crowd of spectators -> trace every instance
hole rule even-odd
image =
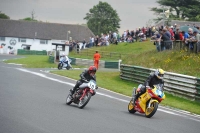
[[[200,50],[200,34],[198,33],[199,27],[198,27],[194,25],[189,27],[187,31],[182,30],[181,31],[180,26],[175,25],[171,26],[167,26],[158,28],[154,34],[151,38],[153,40],[154,44],[156,47],[157,51],[169,50],[172,49],[173,45],[174,42],[178,42],[182,44],[182,45],[185,50],[194,51],[194,45],[198,46],[195,52],[199,52]],[[193,30],[193,28],[196,29],[198,30]]]
[[[199,47],[200,43],[200,34],[199,34],[191,28],[190,27],[186,33],[186,31],[182,31],[179,29],[179,25],[174,24],[173,26],[165,26],[154,27],[156,26],[138,28],[135,30],[125,30],[120,36],[120,33],[116,32],[112,32],[101,34],[101,36],[92,36],[87,39],[84,39],[82,42],[78,41],[72,40],[66,43],[70,46],[70,52],[74,49],[76,49],[78,53],[81,49],[90,48],[96,46],[96,47],[101,46],[107,46],[111,44],[115,44],[118,45],[118,43],[123,42],[134,43],[135,41],[144,42],[142,41],[147,41],[147,38],[149,38],[153,41],[155,46],[156,46],[157,51],[169,50],[172,49],[173,45],[173,41],[182,41],[185,46],[190,50],[194,50],[194,43],[198,43],[198,49],[200,49]],[[200,28],[194,25],[192,26],[198,29]]]

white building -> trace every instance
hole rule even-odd
[[[14,54],[17,54],[17,49],[21,49],[42,51],[43,50],[48,51],[59,50],[63,51],[67,51],[66,48],[67,48],[65,42],[71,38],[76,41],[80,42],[84,40],[84,39],[94,35],[89,28],[79,25],[65,24],[51,23],[37,22],[17,20],[0,19],[0,54],[9,54],[9,52],[14,52]]]

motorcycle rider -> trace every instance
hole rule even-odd
[[[136,93],[133,97],[133,103],[135,106],[135,101],[143,94],[146,92],[146,88],[151,88],[149,87],[153,88],[154,87],[153,85],[161,83],[164,85],[164,82],[163,77],[165,72],[163,71],[165,70],[158,68],[160,69],[157,69],[154,73],[150,73],[150,75],[141,87],[137,89],[137,95]]]
[[[78,87],[79,89],[79,86],[83,83],[92,79],[96,81],[96,75],[95,77],[96,70],[97,70],[95,66],[90,66],[88,69],[88,70],[83,71],[80,75],[81,80],[80,78],[76,83],[76,84],[73,89],[70,89],[70,95],[72,98],[72,96],[76,90]]]
[[[68,66],[69,64],[69,60],[68,56],[63,53],[62,53],[61,57],[63,58],[64,64],[65,62]]]

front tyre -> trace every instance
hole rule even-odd
[[[72,103],[72,100],[70,95],[68,95],[66,99],[66,104],[69,105]]]
[[[70,68],[69,64],[66,68],[68,71]]]
[[[134,109],[133,100],[131,100],[128,105],[128,109],[129,113],[135,113],[137,111],[135,110]]]
[[[85,107],[89,101],[91,97],[91,93],[89,91],[81,101],[79,101],[78,107],[81,109]]]
[[[59,63],[58,66],[58,70],[62,69],[62,63]]]
[[[150,106],[149,108],[146,108],[145,115],[147,118],[151,118],[156,112],[158,107],[158,102],[154,101],[153,101]]]

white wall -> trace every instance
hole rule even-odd
[[[6,36],[5,41],[0,41],[0,46],[3,43],[7,45],[3,46],[2,50],[4,54],[9,54],[9,50],[10,51],[8,47],[9,46],[13,47],[13,49],[11,49],[11,51],[14,50],[14,53],[17,54],[17,49],[23,49],[23,47],[21,47],[23,43],[24,44],[31,45],[30,50],[34,50],[43,51],[41,50],[52,51],[54,48],[55,50],[55,45],[52,45],[52,40],[48,40],[48,44],[40,44],[40,40],[38,39],[26,39],[26,43],[22,42],[18,42],[18,38],[14,37],[7,37]],[[11,38],[12,40],[16,40],[16,44],[15,45],[11,45],[10,42]]]

